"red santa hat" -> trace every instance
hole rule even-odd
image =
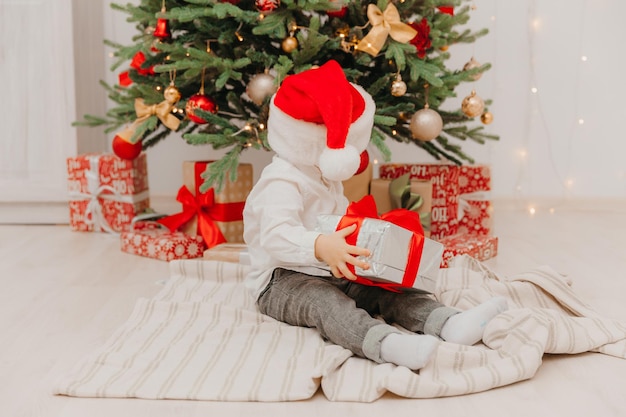
[[[358,169],[360,162],[360,153],[364,151],[370,139],[375,109],[375,105],[371,96],[362,88],[347,81],[342,69],[336,61],[331,60],[319,67],[286,77],[276,94],[272,97],[268,122],[268,141],[273,150],[280,156],[295,164],[314,165],[318,166],[323,176],[330,180],[340,181],[350,178]]]

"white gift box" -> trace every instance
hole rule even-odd
[[[355,266],[356,275],[381,283],[402,284],[409,255],[412,240],[413,232],[388,221],[372,218],[364,218],[358,233],[356,245],[370,250],[370,257],[359,257],[369,263],[370,269],[364,270]],[[424,292],[433,293],[436,287],[436,282],[444,248],[443,244],[424,237],[424,244],[416,276],[410,288]],[[333,233],[341,220],[342,216],[338,215],[322,215],[317,217],[317,230],[324,234]]]

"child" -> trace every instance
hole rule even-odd
[[[348,82],[338,62],[330,61],[320,67],[287,77],[271,100],[268,124],[268,142],[276,154],[249,195],[244,211],[244,238],[248,246],[252,265],[246,282],[261,312],[287,324],[316,328],[325,339],[351,350],[354,354],[381,363],[389,362],[416,370],[424,366],[435,351],[440,339],[450,342],[472,345],[482,339],[484,327],[493,317],[507,308],[505,298],[495,298],[464,312],[442,305],[427,294],[411,292],[397,293],[351,282],[356,278],[348,268],[348,264],[367,269],[368,250],[347,244],[344,238],[355,231],[356,224],[329,234],[321,234],[315,231],[317,216],[321,214],[344,214],[348,204],[341,181],[349,178],[357,171],[360,161],[360,152],[364,151],[370,139],[375,107],[373,99],[363,88]],[[388,323],[398,324],[413,333],[402,332]],[[332,276],[319,266],[330,266]]]

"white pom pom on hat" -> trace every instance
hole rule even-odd
[[[364,89],[348,82],[340,65],[336,61],[332,60],[319,67],[286,77],[276,94],[272,97],[268,122],[268,142],[276,153],[293,163],[318,166],[323,176],[329,180],[342,181],[351,177],[357,171],[360,164],[360,153],[365,150],[370,139],[375,109],[374,101]]]

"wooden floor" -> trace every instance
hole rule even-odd
[[[387,396],[372,404],[332,403],[319,394],[311,400],[292,403],[226,403],[187,401],[152,401],[132,399],[84,399],[53,396],[50,391],[55,378],[67,370],[80,358],[104,342],[129,315],[137,298],[155,295],[168,275],[167,263],[121,253],[118,238],[110,235],[71,232],[67,226],[36,226],[0,225],[0,417],[37,416],[55,417],[142,416],[298,416],[468,416],[490,417],[533,416],[626,416],[626,360],[592,353],[569,356],[547,356],[535,377],[530,380],[482,393],[458,397],[422,400],[410,400]],[[571,277],[576,292],[605,316],[626,322],[626,201],[598,202],[543,202],[531,215],[526,204],[508,201],[495,203],[495,233],[499,238],[499,256],[486,263],[500,273],[509,274],[524,271],[538,265],[546,264]]]

